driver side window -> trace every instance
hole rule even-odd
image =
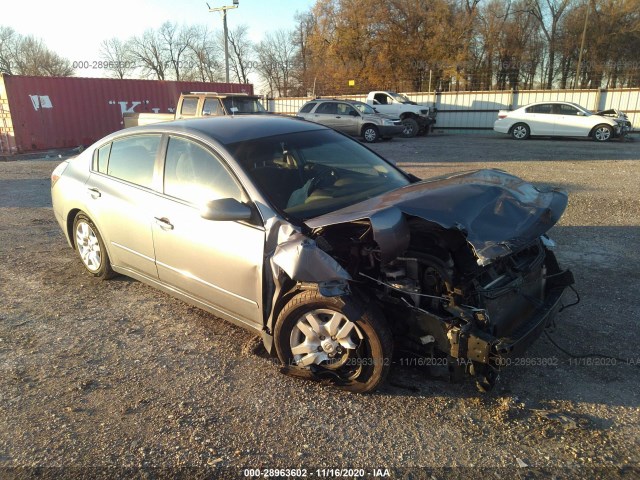
[[[356,115],[356,112],[355,108],[350,105],[341,103],[337,105],[337,113],[340,115]]]
[[[226,198],[233,198],[242,202],[242,191],[234,177],[225,167],[221,161],[208,150],[192,141],[177,137],[171,137],[168,145],[165,162],[164,179],[164,193],[176,198],[197,204],[201,204],[211,200]]]
[[[375,94],[374,99],[381,105],[386,105],[390,103],[387,95],[382,93],[377,93],[379,94]]]

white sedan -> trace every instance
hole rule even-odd
[[[596,114],[574,103],[568,102],[551,101],[530,104],[512,111],[500,110],[497,119],[494,124],[494,131],[511,135],[513,139],[521,140],[526,139],[530,136],[563,136],[590,137],[599,142],[607,141],[621,133],[621,126],[616,120]]]

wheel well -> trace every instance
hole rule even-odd
[[[415,120],[417,120],[417,115],[411,112],[405,112],[400,115],[400,119],[403,120],[407,118],[411,118]]]
[[[79,209],[73,209],[68,213],[66,224],[68,236],[70,240],[72,247],[74,248],[76,247],[75,242],[75,238],[73,234],[73,226],[76,216],[82,211]]]
[[[508,133],[511,134],[514,128],[519,125],[523,125],[530,129],[530,127],[524,122],[518,122],[514,124],[510,127],[510,128]]]
[[[378,129],[376,125],[371,123],[367,123],[362,126],[361,133],[363,133],[367,127],[372,127],[378,131]]]

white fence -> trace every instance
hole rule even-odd
[[[491,129],[500,109],[511,110],[534,102],[560,100],[573,102],[593,111],[605,110],[614,108],[626,112],[635,130],[640,129],[640,89],[598,89],[596,90],[551,90],[503,91],[443,92],[423,92],[405,93],[409,98],[419,103],[435,107],[438,112],[436,130],[447,130],[452,129],[463,130]],[[282,114],[295,115],[304,103],[312,99],[311,97],[282,97],[268,100],[269,111]],[[339,97],[363,101],[366,99],[366,93],[357,95],[345,95]]]

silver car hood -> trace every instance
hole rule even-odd
[[[386,263],[403,254],[409,244],[410,233],[407,217],[416,217],[448,229],[455,229],[462,232],[473,249],[481,266],[487,264],[495,259],[509,254],[527,245],[549,230],[559,219],[566,208],[568,200],[567,192],[559,189],[536,187],[501,170],[476,170],[421,181],[350,206],[309,220],[305,222],[311,229],[366,219],[371,222],[374,237],[381,250],[382,261]]]

